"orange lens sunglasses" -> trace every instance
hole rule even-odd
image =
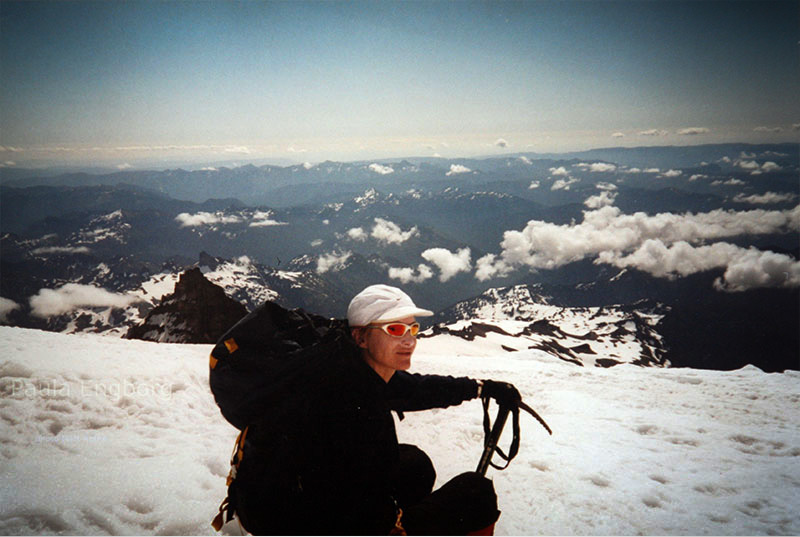
[[[375,328],[380,329],[391,336],[396,337],[403,337],[406,333],[410,331],[412,336],[416,336],[418,333],[421,325],[417,322],[410,324],[395,322],[379,325],[368,325],[367,328]]]

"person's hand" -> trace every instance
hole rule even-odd
[[[504,382],[489,380],[484,380],[481,394],[496,400],[498,405],[510,408],[514,408],[518,407],[521,400],[521,395],[514,385]]]

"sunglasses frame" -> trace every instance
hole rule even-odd
[[[404,323],[400,322],[388,322],[378,325],[369,325],[365,328],[371,328],[380,329],[390,336],[396,338],[401,338],[411,331],[414,338],[419,333],[420,327],[420,323],[416,322],[409,324]],[[404,331],[401,335],[396,335],[389,332],[388,327],[393,325],[400,325],[404,327]],[[414,327],[416,327],[416,333],[413,333]]]

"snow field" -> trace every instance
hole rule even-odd
[[[646,369],[623,364],[610,369],[575,367],[535,350],[491,357],[453,356],[449,345],[440,346],[435,339],[422,341],[415,360],[415,370],[457,375],[467,370],[470,377],[513,381],[525,399],[548,423],[555,433],[551,438],[531,416],[521,415],[522,442],[519,455],[505,471],[488,470],[498,492],[501,514],[497,534],[593,534],[797,534],[800,528],[796,505],[800,505],[800,429],[798,373],[766,374],[751,366],[734,372],[675,369]],[[475,401],[454,408],[431,412],[409,413],[397,429],[401,441],[418,443],[431,455],[438,471],[437,485],[477,464],[482,445],[481,406]],[[510,421],[500,444],[507,446],[511,438]],[[438,431],[428,440],[425,431]]]
[[[469,343],[446,336],[420,340],[413,371],[511,381],[552,427],[552,438],[531,416],[521,415],[522,439],[520,454],[505,471],[490,470],[503,512],[497,526],[497,534],[800,534],[800,429],[798,373],[766,374],[753,367],[731,372],[617,366],[609,369],[577,367],[539,351],[497,352],[496,345],[478,339]],[[209,524],[225,494],[229,457],[237,431],[221,418],[207,385],[208,345],[159,344],[83,334],[75,336],[0,326],[0,534],[214,534]],[[483,447],[482,408],[477,400],[453,408],[411,413],[397,425],[400,441],[418,444],[432,457],[438,473],[437,486],[464,471],[474,470]],[[240,534],[236,522],[224,526],[223,534]],[[501,444],[508,446],[511,430],[509,422]]]

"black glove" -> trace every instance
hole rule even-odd
[[[510,408],[517,408],[521,401],[521,395],[514,385],[509,383],[490,380],[484,380],[481,395],[490,397],[496,400],[499,406]]]

